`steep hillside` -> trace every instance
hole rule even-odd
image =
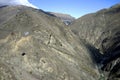
[[[0,60],[0,80],[97,80],[101,78],[101,76],[97,68],[92,59],[90,52],[87,48],[71,31],[68,27],[64,25],[62,21],[55,17],[46,13],[44,11],[31,8],[23,6],[16,6],[12,7],[7,6],[9,7],[4,7],[0,8]]]
[[[78,19],[70,25],[70,27],[72,31],[75,34],[88,45],[92,45],[101,52],[102,55],[103,53],[103,58],[99,61],[97,62],[103,65],[102,66],[98,66],[104,71],[105,75],[106,76],[110,79],[107,80],[120,80],[120,49],[120,4],[116,4],[118,5],[112,6],[112,7],[108,9],[104,9],[97,12],[96,13],[88,14]]]

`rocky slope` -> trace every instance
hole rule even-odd
[[[112,7],[108,9],[104,9],[99,11],[98,12],[86,15],[80,18],[74,22],[73,23],[70,27],[72,31],[75,34],[79,37],[79,39],[83,40],[86,44],[87,45],[94,46],[96,50],[99,50],[102,55],[102,59],[96,58],[96,62],[100,68],[103,72],[105,77],[109,78],[107,79],[110,80],[120,80],[120,48],[120,4],[113,6]],[[89,48],[91,50],[94,52],[94,50]]]
[[[1,7],[0,10],[0,62],[0,80],[97,80],[101,78],[101,76],[97,68],[92,59],[91,54],[89,50],[82,41],[80,41],[78,37],[71,32],[71,31],[62,21],[55,17],[46,13],[46,12],[23,6],[16,6],[12,7],[9,6],[5,7]]]

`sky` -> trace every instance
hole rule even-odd
[[[34,5],[41,9],[45,10],[46,11],[57,12],[62,13],[69,14],[77,18],[89,13],[95,12],[99,10],[104,8],[108,8],[116,4],[120,3],[120,0],[29,0],[29,2],[30,2]]]
[[[104,8],[108,8],[114,5],[119,3],[120,5],[120,0],[0,0],[0,6],[3,5],[24,5],[39,9],[41,9],[45,11],[54,12],[69,14],[74,17],[77,18],[78,18],[86,14],[95,12],[99,10]]]

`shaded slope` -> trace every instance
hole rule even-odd
[[[101,56],[103,56],[99,63],[103,66],[102,69],[104,71],[106,71],[105,74],[107,73],[107,75],[106,75],[109,79],[110,80],[119,80],[119,77],[115,77],[120,75],[119,73],[120,71],[120,67],[116,67],[118,64],[119,66],[120,48],[120,18],[119,19],[120,15],[120,5],[118,4],[119,5],[112,6],[112,7],[108,9],[104,9],[99,11],[98,12],[86,15],[80,18],[74,22],[72,23],[74,24],[70,25],[71,30],[81,39],[85,41],[86,44],[87,42],[87,44],[95,46],[96,49],[100,50],[101,54],[104,54]],[[117,68],[117,70],[114,69]]]

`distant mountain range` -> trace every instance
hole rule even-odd
[[[0,7],[0,80],[120,80],[120,5],[118,4],[108,9],[104,9],[92,14],[88,14],[78,19],[73,18],[69,15],[65,14],[51,12],[47,12],[42,10],[24,6],[6,6]]]
[[[67,25],[68,25],[73,21],[76,19],[70,15],[61,13],[49,12],[49,13],[54,15],[59,18]]]

